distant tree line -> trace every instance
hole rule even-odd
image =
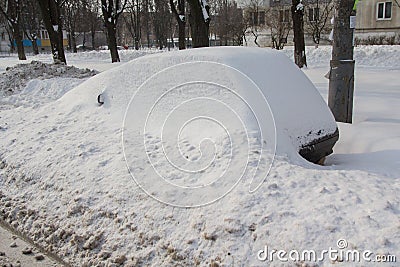
[[[51,50],[55,62],[66,62],[64,53],[63,40],[63,31],[67,32],[68,44],[68,49],[73,52],[77,52],[77,33],[91,33],[91,47],[96,48],[95,36],[98,31],[106,32],[108,48],[111,54],[112,62],[119,62],[118,45],[128,45],[138,49],[144,45],[149,47],[155,45],[161,49],[174,44],[174,37],[178,36],[180,49],[184,49],[189,46],[194,47],[200,47],[209,46],[210,36],[214,36],[215,43],[218,37],[220,45],[241,44],[245,30],[242,18],[243,13],[235,1],[221,0],[81,0],[0,0],[0,22],[6,27],[10,40],[11,50],[16,49],[20,60],[26,59],[23,42],[23,38],[31,41],[33,53],[38,54],[37,40],[41,30],[46,28],[51,44]],[[124,43],[128,38],[133,43]],[[154,44],[151,40],[155,40]]]
[[[20,60],[26,59],[22,39],[29,39],[32,43],[33,54],[39,53],[36,41],[42,28],[47,30],[51,44],[51,51],[55,62],[66,62],[63,44],[63,32],[67,32],[68,48],[71,52],[78,52],[77,34],[84,33],[90,36],[91,43],[87,44],[84,37],[83,45],[92,48],[97,48],[95,35],[101,31],[105,33],[107,38],[107,45],[111,55],[112,62],[119,62],[118,45],[130,46],[136,49],[155,46],[161,49],[177,45],[181,50],[190,47],[203,47],[211,45],[241,45],[246,41],[246,34],[252,34],[254,41],[258,46],[258,35],[267,28],[271,34],[272,46],[277,49],[283,48],[289,34],[293,28],[290,10],[279,7],[265,7],[262,0],[245,0],[240,7],[235,0],[28,0],[0,0],[0,22],[6,26],[10,39],[11,49],[16,49]],[[317,45],[325,30],[332,8],[330,4],[331,0],[306,0],[318,5],[312,12],[312,20],[305,19],[306,24],[303,29],[312,35]]]

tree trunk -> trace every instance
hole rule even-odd
[[[147,47],[150,48],[151,48],[150,39],[150,31],[148,26],[147,29],[146,35],[147,43]]]
[[[18,56],[19,60],[26,60],[26,57],[23,44],[22,37],[19,27],[19,25],[18,23],[14,23],[13,26],[13,32],[17,48]]]
[[[56,53],[55,55],[53,51],[53,56],[56,64],[58,60],[61,63],[65,63],[66,65],[66,60],[65,56],[63,43],[63,39],[62,22],[60,17],[59,16],[58,23],[57,31],[55,31],[56,43],[55,49]]]
[[[186,45],[185,30],[185,22],[180,22],[182,23],[178,23],[178,28],[179,32],[178,34],[179,50],[183,50],[186,49]]]
[[[150,27],[148,19],[149,19],[149,17],[147,14],[146,25],[146,35],[147,47],[150,48],[151,48],[152,44],[151,46],[150,39]]]
[[[152,45],[150,43],[150,24],[149,19],[150,21],[149,7],[149,1],[147,0],[145,2],[144,12],[145,16],[145,25],[146,33],[147,47],[150,48],[151,48]]]
[[[95,43],[95,32],[96,34],[95,28],[93,23],[91,26],[91,43],[92,49],[95,49],[96,48]]]
[[[72,45],[70,44],[72,44],[70,31],[68,30],[67,36],[68,44],[68,49],[71,53],[72,49]]]
[[[18,56],[19,60],[26,60],[22,38],[21,30],[20,27],[22,26],[21,21],[20,19],[22,15],[21,12],[21,6],[19,2],[14,0],[15,1],[7,1],[6,4],[6,8],[4,11],[1,5],[0,8],[0,14],[5,15],[3,16],[7,19],[10,30],[9,32],[7,25],[6,28],[7,33],[13,32],[12,33],[12,38],[11,38],[9,33],[9,37],[12,48],[14,45],[14,40],[17,47]]]
[[[118,21],[118,18],[125,8],[126,0],[122,6],[119,5],[122,4],[118,1],[115,2],[111,0],[107,1],[108,0],[101,0],[102,9],[104,24],[107,31],[107,38],[108,48],[110,52],[111,56],[112,63],[116,62],[120,62],[120,60],[117,48],[117,30],[116,26]]]
[[[113,23],[107,21],[106,23],[107,33],[108,48],[109,48],[111,55],[112,63],[116,62],[120,62],[119,53],[118,55],[116,36],[116,31],[115,27]]]
[[[190,7],[190,11],[189,20],[191,32],[192,42],[193,48],[202,47],[209,47],[209,19],[205,19],[203,13],[202,7],[199,0],[187,0]],[[207,10],[207,14],[208,12],[210,10]]]
[[[303,10],[304,8],[300,0],[292,0],[292,5],[291,9],[293,22],[294,42],[295,47],[294,52],[294,57],[296,65],[297,65],[301,68],[305,65],[307,67],[305,50],[304,31]]]
[[[61,16],[60,8],[58,4],[55,0],[38,0],[44,24],[49,35],[50,40],[53,59],[55,64],[64,63],[66,64],[66,60],[64,52],[63,41],[62,23]]]
[[[71,40],[72,44],[71,42],[72,51],[73,53],[77,53],[76,37],[75,31],[73,28],[71,35]]]
[[[139,50],[139,40],[137,36],[135,36],[135,50]]]
[[[137,3],[136,8],[136,16],[135,33],[135,50],[139,50],[139,44],[141,40],[141,26],[140,11],[140,7],[139,3]]]
[[[185,14],[185,0],[178,0],[178,10],[177,10],[173,1],[174,0],[170,0],[170,3],[171,9],[173,13],[174,14],[178,24],[178,32],[179,46],[179,50],[187,49],[186,48],[185,29],[186,25]]]
[[[39,49],[37,43],[37,38],[35,37],[33,37],[31,41],[32,43],[33,54],[36,55],[40,54],[39,53]]]

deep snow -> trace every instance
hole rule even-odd
[[[91,265],[110,262],[122,262],[141,265],[206,265],[213,261],[227,265],[264,266],[268,263],[257,261],[257,252],[266,245],[271,249],[310,249],[321,250],[336,246],[337,239],[346,238],[350,249],[370,250],[374,253],[399,255],[400,238],[399,229],[399,201],[400,115],[399,100],[400,48],[395,47],[365,47],[356,49],[356,55],[370,55],[361,59],[356,70],[355,115],[353,125],[339,124],[341,137],[325,167],[295,161],[283,155],[277,157],[266,182],[253,194],[248,193],[248,181],[244,180],[226,197],[209,206],[193,209],[181,209],[162,204],[149,197],[140,190],[131,178],[124,163],[121,141],[121,122],[109,120],[114,117],[97,106],[91,97],[86,101],[73,91],[53,102],[0,111],[1,156],[2,160],[0,175],[2,215],[20,230],[27,232],[33,239],[77,265],[87,262]],[[327,81],[323,76],[328,70],[329,48],[321,47],[308,53],[309,69],[303,70],[326,99]],[[104,92],[104,83],[98,83],[98,93]],[[328,260],[319,265],[337,265]],[[150,136],[150,142],[158,140]]]
[[[72,65],[79,68],[89,68],[91,69],[95,67],[96,70],[101,71],[107,70],[113,67],[117,66],[134,59],[145,55],[163,52],[165,52],[168,50],[148,49],[137,50],[124,50],[118,51],[122,62],[110,64],[111,60],[110,52],[108,50],[92,51],[83,52],[77,53],[72,53],[66,52],[67,65]],[[0,57],[0,72],[4,71],[8,67],[13,66],[21,62],[14,56],[7,56],[3,57]],[[34,56],[27,55],[27,64],[32,60],[38,61],[46,63],[52,63],[53,61],[51,55],[43,53],[38,55]]]
[[[36,107],[58,99],[64,95],[64,94],[78,85],[88,78],[97,74],[98,71],[87,69],[80,69],[73,66],[59,65],[49,64],[38,61],[32,61],[28,64],[18,64],[13,67],[7,67],[5,72],[0,73],[0,109],[3,109],[20,106],[25,106]]]

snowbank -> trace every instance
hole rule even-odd
[[[391,46],[387,45],[375,45],[373,46],[358,46],[354,48],[354,58],[356,62],[356,66],[361,67],[375,68],[396,69],[400,69],[400,63],[398,59],[400,52],[400,46],[398,45]],[[306,50],[307,61],[308,67],[325,67],[329,68],[329,62],[331,58],[332,46],[320,46],[317,48],[309,46],[305,48]],[[289,58],[293,59],[293,47],[285,47],[283,51]]]
[[[19,64],[13,67],[6,68],[6,72],[0,74],[0,101],[1,109],[12,106],[31,106],[35,107],[58,99],[68,91],[84,81],[87,78],[93,76],[99,72],[87,69],[81,69],[71,66],[48,64],[37,61],[33,61],[29,64]]]
[[[52,102],[60,98],[67,92],[74,88],[86,80],[81,78],[67,78],[61,77],[63,78],[37,79],[33,79],[28,81],[24,87],[20,86],[23,89],[17,93],[14,91],[12,95],[7,96],[3,96],[0,100],[0,109],[7,109],[20,106],[36,108],[50,102]]]
[[[99,75],[68,93],[61,101],[69,110],[79,104],[82,113],[89,114],[94,110],[93,102],[100,93],[105,103],[100,110],[114,117],[107,124],[112,122],[121,123],[124,114],[124,151],[130,171],[134,174],[135,180],[159,199],[178,206],[199,205],[214,201],[235,185],[242,176],[236,174],[246,172],[251,153],[269,158],[274,155],[264,155],[267,151],[281,155],[287,155],[293,160],[300,160],[297,153],[299,148],[318,138],[335,132],[336,126],[333,117],[316,89],[304,75],[289,59],[273,50],[233,47],[229,48],[210,48],[190,50],[143,57]],[[169,184],[158,184],[159,175],[170,177],[176,183],[182,183],[188,177],[175,172],[176,165],[193,170],[208,169],[200,175],[208,177],[191,177],[191,181],[195,183],[202,179],[203,190],[196,189],[189,194],[187,187],[182,194],[173,189],[167,190]],[[263,170],[255,175],[259,179],[254,186],[261,183],[270,167],[270,159],[260,168],[256,157],[249,164],[253,164]],[[205,185],[220,175],[224,185],[212,185],[221,190],[212,195]],[[205,139],[210,140],[217,139],[222,144],[231,144],[214,147],[202,143]],[[174,161],[164,155],[169,150],[176,150],[177,154],[168,155],[175,159],[180,159],[180,153],[184,154],[183,160]],[[175,149],[177,136],[183,139],[178,142],[187,142],[185,149]],[[201,164],[194,166],[199,159],[203,162],[211,162],[215,168],[207,168]],[[149,149],[156,164],[146,164]],[[276,79],[283,72],[292,79]],[[249,153],[247,145],[248,139],[253,141]],[[160,187],[165,187],[165,194],[158,192]],[[143,135],[147,136],[146,143],[143,147]],[[216,154],[217,160],[213,159],[215,150],[221,152]],[[226,164],[236,167],[224,169]],[[80,99],[71,106],[72,101],[79,98]],[[229,183],[224,176],[232,179]]]
[[[111,62],[111,58],[110,51],[108,50],[101,50],[99,51],[91,51],[75,53],[67,53],[67,59],[72,61],[79,60],[83,60],[81,59],[87,60],[106,61]],[[120,50],[118,51],[120,58],[122,62],[127,62],[137,58],[143,56],[150,54],[160,53],[168,51],[169,50],[149,49],[141,49],[139,50]]]
[[[206,58],[193,56],[191,49],[185,59],[166,54],[163,61],[158,61],[156,55],[149,57],[147,63],[136,69],[134,78],[131,68],[137,66],[138,60],[97,75],[53,102],[35,109],[24,107],[0,111],[0,137],[0,190],[1,216],[15,227],[48,249],[54,251],[75,266],[104,266],[122,263],[141,266],[208,265],[215,261],[224,265],[263,266],[271,262],[260,262],[256,256],[266,245],[272,250],[323,250],[337,247],[337,239],[346,238],[349,249],[369,250],[376,254],[395,254],[399,252],[398,215],[400,181],[396,176],[388,176],[362,170],[345,170],[311,165],[301,161],[290,162],[283,154],[277,157],[267,179],[257,191],[248,193],[252,181],[245,176],[229,194],[211,205],[192,209],[176,208],[156,201],[142,190],[129,175],[125,162],[126,155],[132,164],[131,171],[149,173],[144,164],[133,164],[147,158],[134,158],[137,139],[126,138],[121,142],[122,119],[133,92],[152,74],[169,64],[167,60],[182,62],[186,59],[219,59],[223,54],[210,52]],[[320,96],[308,102],[288,94],[289,89],[276,83],[287,84],[295,77],[307,88],[312,84],[299,73],[295,66],[288,67],[287,58],[277,56],[284,65],[276,66],[277,62],[265,62],[266,66],[272,65],[276,68],[288,68],[287,72],[252,66],[261,57],[275,57],[276,53],[265,49],[261,54],[247,50],[241,61],[226,58],[226,63],[236,66],[254,80],[271,86],[260,90],[271,90],[269,95],[276,97],[274,101],[267,99],[274,111],[283,103],[294,108],[290,112],[279,114],[277,120],[283,120],[290,115],[297,115],[289,126],[301,132],[303,119],[301,110],[311,111],[311,105],[320,105]],[[163,88],[173,81],[185,80],[185,71],[164,72],[169,78],[148,81],[133,101],[127,110],[135,111],[135,107],[152,106],[151,103],[139,102],[156,87]],[[154,110],[154,120],[149,122],[149,133],[140,145],[149,148],[148,160],[156,165],[166,163],[157,160],[163,144],[154,129],[165,109]],[[205,148],[199,151],[198,142],[182,130],[182,148],[174,149],[195,163],[202,155],[207,156],[210,148],[205,140]],[[138,113],[130,113],[124,133],[129,130],[145,131],[133,123],[144,120],[139,108]],[[236,72],[229,72],[225,77],[213,64],[211,70],[206,67],[205,73],[213,72],[217,80],[225,85]],[[260,139],[250,134],[250,144],[256,144],[249,162],[253,170],[258,165],[252,165],[258,158]],[[215,150],[222,166],[230,146],[216,145]],[[180,185],[190,182],[176,177],[176,169],[161,169],[172,176],[170,181]],[[202,131],[215,124],[200,124],[194,128],[203,139]],[[238,76],[234,82],[254,88],[248,80]],[[176,101],[183,97],[178,93],[160,100]],[[106,102],[100,107],[96,101],[98,94],[102,94]],[[238,101],[231,101],[244,111],[246,106]],[[244,142],[240,142],[232,151],[241,151]],[[337,265],[328,259],[319,266]],[[243,132],[232,133],[234,141]],[[281,262],[276,260],[269,265],[282,266]],[[199,111],[202,102],[192,103]],[[255,100],[260,101],[243,92],[243,96]],[[309,113],[314,118],[326,115]],[[307,104],[300,107],[293,102]],[[241,158],[231,161],[241,163]],[[292,152],[294,146],[286,146]],[[233,127],[237,121],[232,120]]]
[[[67,64],[83,69],[87,68],[94,69],[98,71],[104,71],[114,67],[123,64],[121,63],[111,63],[111,58],[109,50],[101,50],[99,51],[92,51],[73,53],[66,51]],[[118,51],[120,56],[121,62],[127,62],[134,59],[148,54],[152,54],[164,52],[169,50],[149,49],[142,49],[140,50],[122,50]],[[17,54],[12,54],[14,55],[2,57],[0,61],[0,73],[5,71],[7,67],[11,67],[22,62],[18,60]],[[43,53],[33,56],[27,54],[27,62],[34,61],[38,61],[50,64],[54,62],[50,53]]]

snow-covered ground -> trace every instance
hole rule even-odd
[[[109,50],[92,51],[77,53],[71,53],[67,52],[66,57],[68,65],[72,65],[81,68],[94,68],[99,71],[104,71],[122,64],[126,62],[145,55],[156,53],[165,52],[168,50],[148,49],[141,50],[120,50],[119,52],[121,63],[117,63],[111,64],[111,59]],[[15,55],[9,56],[0,57],[0,72],[5,71],[6,67],[14,66],[19,63],[21,63]],[[51,54],[40,54],[36,56],[27,55],[27,63],[33,60],[40,61],[46,63],[51,63],[53,62]]]
[[[114,121],[113,109],[107,106],[99,107],[91,98],[94,92],[104,92],[106,76],[96,77],[99,88],[94,88],[90,81],[67,93],[59,78],[51,80],[36,80],[41,86],[34,87],[31,81],[19,94],[11,96],[7,109],[0,110],[0,199],[3,218],[44,247],[55,252],[73,265],[108,265],[112,263],[145,266],[208,265],[213,262],[228,266],[296,265],[293,261],[281,262],[274,255],[274,260],[259,261],[267,245],[269,250],[314,250],[318,253],[329,248],[338,249],[337,242],[341,240],[340,246],[347,243],[345,250],[371,251],[371,259],[378,255],[394,255],[400,258],[400,127],[400,47],[396,46],[356,47],[356,74],[354,120],[352,125],[338,123],[340,138],[334,149],[334,154],[328,157],[325,166],[314,165],[283,155],[278,155],[265,182],[257,192],[249,193],[247,181],[243,180],[227,196],[212,204],[200,208],[182,209],[163,204],[146,195],[131,178],[125,164],[121,141],[121,121]],[[330,47],[308,48],[307,55],[309,68],[303,70],[326,100],[329,81],[323,76],[329,71]],[[110,64],[107,54],[91,52],[67,55],[68,61],[78,67],[96,69],[100,71],[117,67],[110,75],[125,71],[127,85],[133,73],[120,64]],[[320,266],[340,266],[369,265],[365,261],[340,263],[326,256]],[[0,58],[0,71],[17,63],[16,58]],[[124,61],[141,56],[135,51],[128,51],[120,57]],[[160,145],[155,135],[147,136],[149,145]],[[30,58],[50,62],[49,55]],[[195,157],[189,145],[186,151],[190,157]],[[275,79],[290,79],[284,73]],[[152,69],[151,64],[138,72]],[[291,56],[291,49],[282,52]],[[395,262],[384,266],[396,266]],[[40,94],[37,88],[47,93]]]

